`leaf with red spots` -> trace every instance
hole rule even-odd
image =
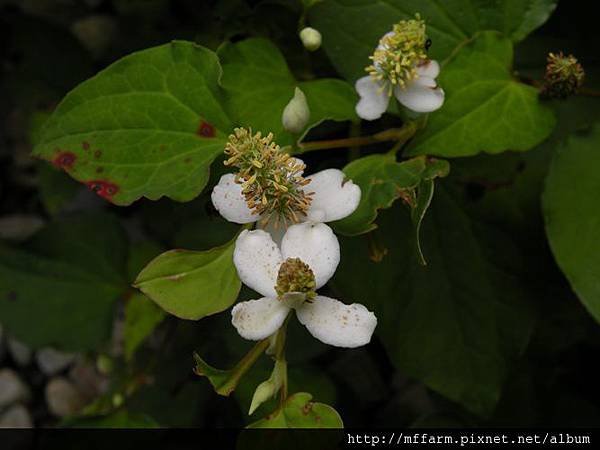
[[[202,137],[210,138],[215,137],[216,133],[215,129],[213,125],[203,120],[202,120],[199,125],[197,130],[197,134]]]
[[[100,196],[110,201],[119,191],[119,186],[113,183],[109,182],[105,180],[94,180],[86,182],[87,187]],[[96,170],[97,174],[99,169],[103,169],[99,166]],[[102,172],[102,170],[99,171]]]
[[[223,107],[223,91],[218,82],[221,72],[218,59],[212,51],[189,42],[176,41],[169,44],[149,49],[126,56],[77,87],[66,96],[46,124],[35,149],[34,154],[66,170],[73,178],[84,183],[105,199],[119,205],[127,205],[142,197],[157,199],[165,195],[177,201],[189,201],[200,193],[208,181],[210,164],[223,150],[226,138],[232,127],[229,117]]]
[[[273,413],[265,418],[251,424],[248,428],[343,428],[343,423],[341,418],[335,409],[328,405],[312,401],[312,394],[302,392],[289,396],[284,405]]]
[[[72,168],[77,158],[74,153],[70,152],[59,151],[53,160],[53,164],[58,168],[65,169],[63,170],[68,170]]]

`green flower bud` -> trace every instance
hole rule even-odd
[[[249,411],[249,415],[253,414],[256,409],[263,403],[273,397],[281,388],[283,380],[287,373],[287,367],[285,361],[276,360],[274,369],[269,379],[261,383],[256,389],[252,399]]]
[[[298,88],[296,88],[294,96],[286,106],[283,111],[282,118],[282,122],[285,129],[289,132],[296,134],[300,133],[306,126],[310,118],[310,112],[306,98],[303,92]]]
[[[305,48],[310,51],[315,51],[319,49],[321,45],[322,41],[322,37],[320,31],[310,27],[306,27],[300,31],[299,36]]]

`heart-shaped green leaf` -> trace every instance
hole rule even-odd
[[[555,123],[554,115],[549,107],[541,103],[536,89],[514,80],[512,73],[513,48],[510,40],[495,32],[484,32],[467,44],[443,67],[438,80],[446,93],[445,102],[441,109],[431,114],[426,129],[410,143],[409,154],[428,154],[449,157],[473,155],[481,152],[498,153],[508,150],[526,151],[541,143],[551,132]]]
[[[598,206],[598,200],[600,193],[600,178],[598,174],[600,170],[600,125],[595,125],[590,131],[572,135],[554,156],[546,182],[543,198],[543,205],[547,236],[556,260],[582,302],[595,319],[600,322],[600,279],[598,271],[600,267],[600,210]]]
[[[135,282],[135,286],[167,312],[183,319],[197,320],[204,317],[227,309],[236,299],[241,286],[233,261],[233,251],[235,247],[235,240],[225,245],[206,251],[171,250],[160,255],[150,262],[140,273]]]
[[[225,139],[231,128],[231,123],[223,107],[223,93],[218,84],[221,69],[216,55],[209,50],[189,42],[176,41],[169,44],[134,53],[121,59],[77,87],[66,96],[46,124],[34,153],[66,171],[77,180],[87,184],[94,191],[115,204],[126,205],[142,197],[157,199],[164,195],[179,201],[187,201],[199,194],[208,181],[210,163],[223,151]]]

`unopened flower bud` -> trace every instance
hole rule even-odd
[[[310,110],[304,93],[298,88],[296,88],[294,96],[286,106],[283,111],[282,120],[283,125],[286,131],[296,134],[300,133],[306,126],[310,118]]]
[[[252,399],[249,411],[249,415],[253,414],[256,409],[263,403],[273,397],[280,390],[283,383],[283,378],[287,370],[285,361],[276,360],[274,369],[269,379],[261,383],[256,389]]]
[[[561,51],[557,54],[549,53],[547,60],[546,71],[540,92],[541,96],[547,98],[565,98],[576,93],[583,83],[585,74],[581,65],[573,55],[565,56]]]
[[[322,41],[322,37],[320,31],[310,27],[306,27],[300,31],[299,36],[305,48],[310,51],[315,51],[319,49],[321,45]]]

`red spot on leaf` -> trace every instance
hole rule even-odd
[[[110,201],[114,195],[119,191],[119,187],[115,184],[104,180],[93,180],[85,183],[88,187],[91,190],[100,196]]]
[[[82,145],[83,150],[88,151],[90,148],[90,144],[88,142],[84,141],[83,140]]]
[[[96,150],[94,153],[94,157],[97,158],[101,157],[102,153],[102,151],[100,150]]]
[[[55,157],[52,162],[56,167],[66,170],[71,169],[75,162],[77,158],[75,154],[67,151],[63,151],[58,153]]]
[[[198,127],[197,131],[197,135],[202,136],[200,137],[210,138],[215,137],[216,134],[215,129],[213,125],[203,120]]]

